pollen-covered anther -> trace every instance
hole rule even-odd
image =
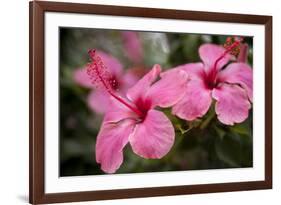
[[[93,49],[88,51],[89,56],[90,55],[92,62],[88,64],[87,69],[87,73],[92,81],[93,85],[94,85],[99,88],[105,89],[106,92],[122,104],[127,107],[134,112],[140,117],[143,117],[143,113],[135,107],[133,106],[116,93],[115,94],[117,83],[116,79],[114,78],[108,70],[106,66],[103,62],[101,58],[97,55],[96,50]]]
[[[227,37],[227,38],[223,46],[230,54],[236,56],[236,58],[239,54],[241,49],[240,48],[240,44],[243,40],[243,38],[241,37]]]
[[[109,91],[112,91],[113,89],[112,83],[111,82],[112,76],[105,65],[104,64],[101,58],[97,55],[95,50],[89,50],[89,52],[88,52],[91,58],[92,62],[87,65],[87,73],[90,79],[92,84],[97,88],[101,89],[105,89]]]

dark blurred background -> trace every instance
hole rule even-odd
[[[79,85],[73,79],[73,72],[89,63],[88,49],[96,48],[113,56],[119,60],[125,70],[138,67],[146,71],[156,63],[161,65],[165,69],[171,68],[177,65],[200,61],[198,54],[198,49],[201,44],[206,43],[224,44],[227,36],[171,33],[137,32],[138,39],[141,44],[142,58],[137,63],[126,54],[122,31],[114,30],[67,28],[60,28],[60,97],[60,176],[72,176],[105,174],[95,160],[95,147],[96,137],[102,121],[102,115],[97,113],[90,108],[86,101],[91,89]],[[228,168],[251,167],[253,159],[252,154],[252,110],[245,122],[231,126],[222,125],[217,119],[212,106],[208,113],[201,119],[191,122],[181,120],[171,115],[168,109],[164,111],[176,127],[176,140],[170,152],[161,160],[144,159],[133,153],[129,144],[124,150],[124,161],[117,173],[155,172],[166,171],[213,169]],[[249,46],[248,62],[252,67],[252,38],[248,36],[245,40]]]

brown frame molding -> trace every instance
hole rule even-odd
[[[30,95],[29,100],[29,130],[30,134],[29,151],[29,202],[33,204],[81,201],[113,199],[175,195],[234,191],[264,189],[268,189],[272,188],[272,16],[248,15],[225,13],[206,12],[145,8],[110,6],[86,4],[34,1],[29,3],[29,14],[30,29],[29,42],[30,49],[29,58],[30,66],[29,77],[30,75],[29,86]],[[177,19],[207,21],[237,23],[260,24],[265,26],[265,181],[259,181],[197,185],[145,188],[112,190],[62,193],[46,194],[44,191],[44,102],[45,95],[44,90],[44,13],[48,11],[53,12],[82,13],[89,14],[98,14],[120,16],[143,17],[170,19]]]

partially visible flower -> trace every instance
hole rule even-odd
[[[178,70],[184,70],[189,74],[191,79],[188,83],[187,89],[185,91],[185,95],[172,109],[172,113],[185,120],[191,121],[206,114],[212,102],[212,98],[216,100],[215,111],[220,122],[224,124],[231,125],[242,122],[248,117],[248,111],[251,107],[253,88],[253,78],[252,69],[248,64],[244,63],[246,59],[245,55],[247,48],[243,48],[243,54],[240,58],[240,62],[236,62],[228,64],[233,57],[232,52],[237,52],[237,48],[241,43],[241,39],[236,39],[233,43],[225,48],[212,44],[204,44],[199,49],[199,54],[203,63],[191,63],[179,66],[165,73],[166,76]]]
[[[161,158],[167,154],[171,148],[174,142],[175,133],[172,123],[164,113],[155,109],[157,106],[162,107],[169,107],[175,104],[182,96],[186,88],[187,74],[182,71],[174,72],[170,75],[162,77],[160,73],[162,68],[158,65],[155,65],[150,72],[142,78],[131,88],[127,91],[127,97],[122,97],[115,92],[112,88],[112,84],[101,59],[93,51],[89,54],[92,56],[93,61],[88,68],[88,73],[91,78],[91,83],[101,85],[108,93],[111,97],[112,103],[104,117],[101,129],[97,137],[96,148],[96,161],[101,164],[101,169],[108,173],[114,173],[119,168],[123,161],[123,149],[129,142],[135,154],[144,158],[148,158],[152,159]],[[156,81],[160,74],[161,77],[161,80]]]
[[[121,93],[125,93],[130,87],[136,83],[140,76],[133,69],[127,70],[129,71],[124,72],[122,64],[118,60],[112,56],[104,52],[96,50],[96,52],[100,57],[105,65],[107,66],[110,71],[111,75],[111,80],[114,84],[113,89]],[[89,65],[87,65],[83,68],[75,70],[73,77],[75,82],[80,85],[84,87],[92,89],[87,99],[88,104],[91,109],[97,113],[104,114],[109,106],[109,97],[108,93],[102,90],[96,89],[94,85],[91,82],[87,73],[87,69]]]
[[[142,46],[138,32],[128,31],[124,31],[122,32],[121,33],[123,41],[124,49],[124,50],[129,59],[136,64],[139,64],[143,59],[143,50]]]

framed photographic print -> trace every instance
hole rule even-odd
[[[30,5],[30,203],[34,204],[173,195],[263,189],[272,188],[272,16],[267,16],[158,9],[34,1]]]

